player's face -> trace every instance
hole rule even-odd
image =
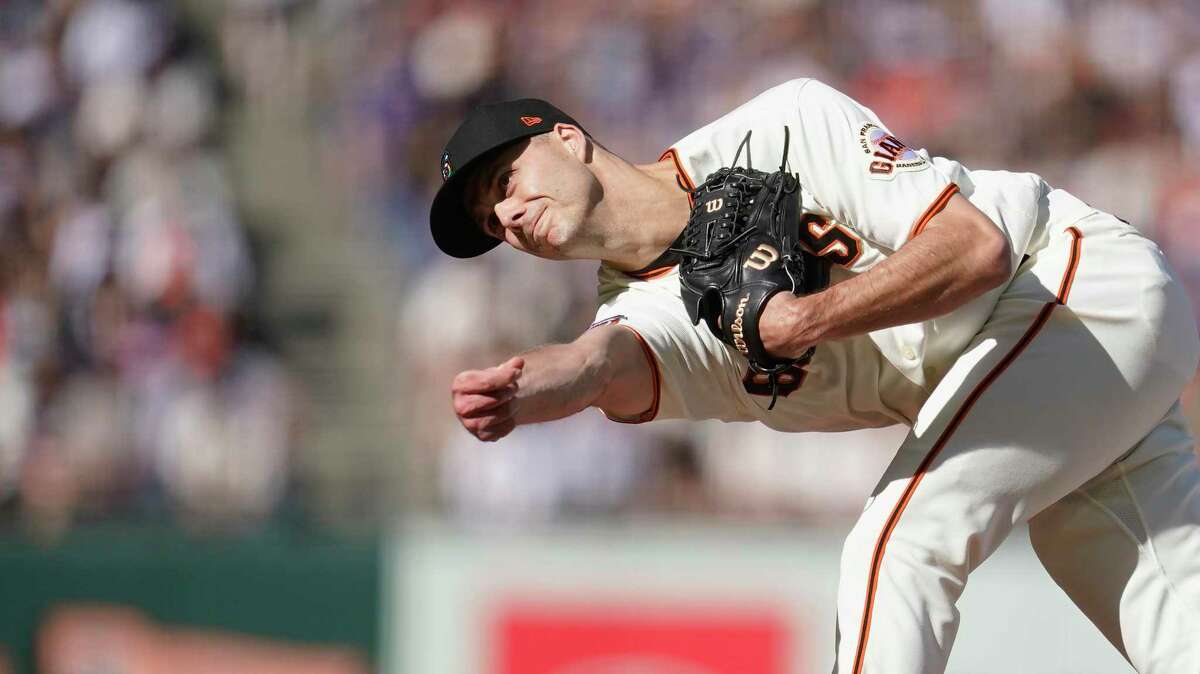
[[[565,259],[583,256],[584,226],[601,192],[595,177],[581,161],[576,151],[585,139],[581,136],[566,139],[553,131],[515,144],[505,149],[473,176],[465,195],[470,212],[484,232],[509,244],[516,249],[549,259]]]

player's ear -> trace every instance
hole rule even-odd
[[[590,162],[593,148],[590,140],[586,134],[576,126],[563,123],[557,123],[551,133],[565,148],[571,154],[582,162]]]

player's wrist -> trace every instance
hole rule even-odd
[[[811,307],[807,300],[813,296],[798,296],[785,292],[779,292],[769,299],[760,320],[759,331],[763,345],[769,354],[778,358],[797,358],[803,355],[810,347],[819,341],[812,332]]]

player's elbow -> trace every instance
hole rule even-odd
[[[981,294],[1008,281],[1012,273],[1012,253],[1008,238],[1000,227],[962,195],[956,194],[946,204],[944,209],[933,217],[925,231],[931,233],[935,231],[939,232],[939,243],[949,257],[958,261],[964,288],[971,294]]]
[[[653,374],[655,366],[647,349],[642,345],[641,338],[633,331],[619,326],[613,325],[594,329],[600,347],[593,352],[600,386],[590,404],[618,417],[639,417],[653,406],[653,402],[657,395],[657,384]]]
[[[1011,247],[1007,238],[986,216],[982,216],[985,222],[979,224],[980,235],[977,244],[974,248],[975,254],[972,267],[976,272],[979,286],[985,292],[1009,281],[1013,270]]]

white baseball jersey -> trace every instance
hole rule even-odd
[[[740,164],[771,172],[780,166],[788,129],[786,167],[799,175],[805,244],[834,264],[833,283],[867,271],[915,237],[955,193],[961,193],[996,224],[1012,245],[1013,275],[1008,282],[936,319],[818,345],[811,363],[787,377],[774,410],[766,411],[771,392],[747,373],[746,359],[687,318],[674,269],[635,277],[601,266],[599,322],[617,322],[638,334],[655,377],[655,404],[635,421],[672,417],[759,420],[782,431],[836,430],[906,423],[912,427],[843,546],[838,595],[838,638],[834,671],[855,674],[928,674],[944,671],[959,621],[956,604],[969,575],[1020,522],[1029,523],[1032,543],[1051,577],[1139,672],[1200,672],[1200,481],[1192,444],[1177,398],[1200,360],[1195,323],[1185,294],[1156,246],[1127,224],[1028,174],[968,170],[958,163],[907,147],[869,110],[818,81],[796,80],[774,88],[678,142],[666,152],[689,187],[731,162],[749,132]]]
[[[692,187],[718,168],[730,165],[747,134],[749,138],[738,163],[771,172],[780,166],[787,132],[787,168],[799,176],[803,235],[810,251],[831,261],[833,283],[872,268],[917,234],[956,191],[967,197],[1003,231],[1011,245],[1014,270],[1034,237],[1044,235],[1047,219],[1073,221],[1094,210],[1031,174],[968,170],[958,163],[909,148],[891,134],[873,112],[819,81],[799,78],[769,90],[712,123],[683,138],[662,156],[673,159],[684,182]],[[788,431],[843,430],[912,422],[925,397],[989,315],[1002,289],[996,288],[948,314],[923,323],[898,326],[851,339],[819,345],[811,363],[786,386],[774,409],[767,413],[771,390],[763,385],[745,384],[747,361],[701,326],[693,330],[679,297],[679,282],[674,270],[652,279],[642,279],[602,266],[599,275],[599,322],[616,319],[637,331],[653,353],[660,372],[660,397],[654,418],[714,418],[726,420],[760,420],[774,428]]]

